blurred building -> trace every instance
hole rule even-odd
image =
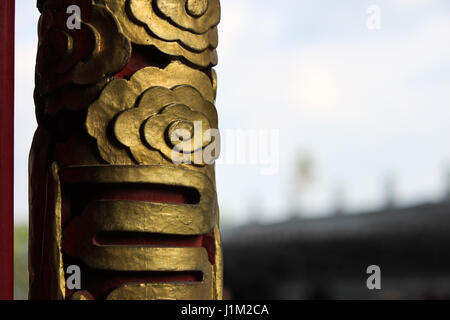
[[[271,225],[248,225],[230,230],[224,230],[225,285],[232,299],[421,299],[450,298],[450,201],[403,208],[388,208],[384,210],[353,215],[338,215],[317,219],[295,219]],[[367,266],[376,265],[381,268],[381,290],[368,290],[366,282],[369,276],[366,272]]]

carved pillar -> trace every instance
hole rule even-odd
[[[36,70],[36,113],[39,125],[30,154],[30,299],[222,299],[222,256],[214,168],[219,142],[217,113],[214,105],[217,81],[213,68],[217,63],[217,28],[220,18],[220,0],[40,0],[37,5],[42,14],[39,25],[39,46]],[[66,272],[71,265],[81,269],[81,288],[75,288],[74,274]]]

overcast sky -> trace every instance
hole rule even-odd
[[[354,210],[375,208],[384,204],[383,182],[387,176],[395,177],[397,197],[400,205],[438,200],[445,191],[445,173],[450,164],[450,2],[446,0],[302,0],[222,0],[222,20],[220,27],[219,65],[216,69],[220,78],[217,102],[224,149],[217,170],[218,190],[223,219],[227,223],[243,223],[250,218],[268,221],[283,219],[294,205],[295,190],[299,189],[294,167],[299,155],[306,154],[314,161],[311,182],[301,188],[300,209],[312,217],[330,212],[335,205],[335,195],[338,188],[347,209]],[[16,93],[15,209],[17,221],[27,222],[27,162],[32,136],[36,126],[32,96],[34,84],[34,66],[37,42],[36,29],[38,12],[31,0],[17,0]],[[257,157],[251,165],[233,164],[231,160],[236,152],[231,136],[238,131],[257,133],[259,155],[269,145],[272,157]],[[368,28],[367,21],[373,14],[366,11],[374,4],[380,11],[380,29]]]

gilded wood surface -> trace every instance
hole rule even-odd
[[[222,262],[217,200],[215,185],[214,161],[219,155],[218,115],[214,104],[217,87],[217,76],[212,67],[217,64],[218,26],[220,19],[220,0],[38,0],[38,7],[41,12],[35,90],[36,113],[39,126],[30,155],[30,298],[35,299],[222,299]],[[67,287],[65,270],[70,264],[81,264],[83,288],[72,289]],[[103,244],[95,240],[102,234],[126,236],[135,244],[117,243]],[[75,5],[80,9],[79,28],[68,28],[68,7]],[[157,237],[156,243],[138,242],[134,237]],[[129,275],[137,272],[132,282]],[[191,278],[200,273],[201,278]]]

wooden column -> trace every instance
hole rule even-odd
[[[217,78],[213,67],[217,64],[218,26],[220,18],[220,0],[38,0],[38,7],[41,13],[36,72],[36,90],[35,97],[38,126],[30,154],[30,299],[115,300],[197,300],[222,298],[222,261],[214,162],[218,154],[218,116],[215,104]]]
[[[14,12],[15,4],[14,0],[2,0],[0,3],[0,42],[2,46],[0,53],[0,300],[7,300],[13,299],[13,171],[14,135],[14,131],[13,127],[14,123]]]

